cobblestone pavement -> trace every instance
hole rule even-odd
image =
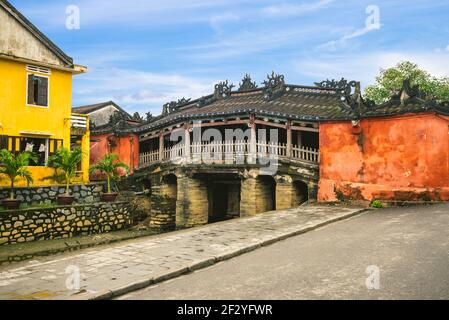
[[[0,267],[0,299],[94,299],[109,298],[151,285],[241,254],[274,242],[359,213],[363,209],[320,206],[303,206],[298,208],[261,214],[253,217],[237,219],[201,227],[127,241],[115,244],[42,258],[42,259],[8,265]],[[77,269],[80,275],[79,288],[76,287]]]

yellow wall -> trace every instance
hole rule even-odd
[[[23,131],[40,132],[51,133],[51,136],[42,136],[42,138],[58,139],[62,139],[64,147],[70,147],[70,123],[72,91],[72,73],[55,69],[51,69],[51,75],[49,75],[49,107],[27,106],[27,72],[26,68],[27,64],[10,60],[0,59],[0,135],[21,136],[30,136],[19,133]],[[29,167],[34,179],[34,185],[43,185],[56,184],[50,179],[45,179],[53,174],[53,169],[44,167]],[[83,138],[83,149],[86,153],[85,158],[82,165],[83,171],[84,182],[88,182],[89,140],[87,133]],[[9,185],[9,180],[0,174],[0,186],[4,186]],[[18,185],[24,185],[23,181],[19,181]]]

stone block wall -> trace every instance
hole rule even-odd
[[[256,186],[257,184],[256,179],[257,178],[251,177],[241,179],[241,190],[240,209],[240,213],[242,217],[254,215],[257,213],[257,209]]]
[[[17,199],[22,200],[22,203],[26,205],[39,204],[50,204],[56,202],[57,195],[65,193],[65,186],[58,185],[60,186],[27,187],[19,187],[15,189],[15,195]],[[100,196],[103,190],[104,183],[93,183],[82,185],[70,185],[71,193],[74,196],[77,203],[92,203],[100,201]],[[10,188],[0,188],[0,201],[9,197],[10,192]]]
[[[207,224],[208,222],[209,203],[208,202],[208,186],[206,180],[187,177],[180,177],[178,180],[178,189],[176,211],[176,228],[184,228]]]
[[[275,182],[273,177],[269,176],[259,176],[256,180],[256,192],[255,196],[257,200],[256,203],[256,213],[261,213],[269,211],[275,210],[275,201],[276,195],[275,188]]]
[[[132,225],[132,215],[129,202],[117,202],[113,203],[101,203],[66,206],[58,206],[46,208],[42,208],[2,211],[0,213],[0,245],[28,242],[32,241],[65,238],[74,236],[95,234],[124,229]]]
[[[171,189],[161,185],[154,185],[152,187],[150,199],[151,204],[150,221],[150,227],[155,229],[162,230],[175,230],[176,205],[176,197],[173,197],[173,194],[166,194]]]

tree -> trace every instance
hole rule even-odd
[[[107,193],[111,195],[111,179],[115,179],[117,176],[117,169],[121,168],[125,169],[128,174],[130,168],[126,164],[116,161],[120,158],[117,154],[111,153],[106,155],[94,165],[90,168],[90,172],[93,173],[97,171],[100,171],[106,174],[107,182]]]
[[[76,175],[77,165],[82,161],[83,153],[80,148],[74,148],[72,151],[66,148],[62,148],[57,151],[57,153],[49,158],[48,165],[55,168],[56,170],[61,169],[64,173],[66,185],[66,195],[69,195],[69,187],[73,179]]]
[[[28,185],[34,181],[31,174],[27,167],[28,167],[30,160],[37,161],[37,157],[33,154],[28,152],[23,152],[16,155],[5,149],[0,151],[0,173],[8,176],[10,180],[11,185],[10,199],[14,199],[14,185],[17,177],[21,177],[25,179]]]
[[[418,84],[421,91],[425,93],[428,98],[437,100],[438,102],[449,101],[449,77],[440,78],[432,76],[426,71],[419,68],[418,65],[408,61],[399,62],[395,67],[380,70],[380,74],[376,78],[376,84],[366,87],[365,92],[365,98],[372,100],[377,103],[382,103],[388,100],[393,92],[400,92],[404,80],[410,80],[411,87]]]

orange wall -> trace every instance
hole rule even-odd
[[[384,118],[363,119],[360,124],[361,131],[359,135],[353,133],[351,122],[320,123],[320,177],[318,201],[353,200],[393,199],[400,200],[449,200],[449,153],[448,118],[443,117],[432,114],[416,114]]]
[[[128,165],[131,173],[136,169],[138,165],[139,153],[139,148],[138,139],[137,135],[133,135],[133,134],[120,137],[116,137],[117,144],[111,151],[108,144],[108,137],[113,136],[113,134],[103,134],[99,135],[91,135],[90,160],[91,165],[96,163],[99,160],[106,154],[110,152],[118,154],[120,161]],[[90,177],[94,179],[98,178],[98,174],[96,174]]]

